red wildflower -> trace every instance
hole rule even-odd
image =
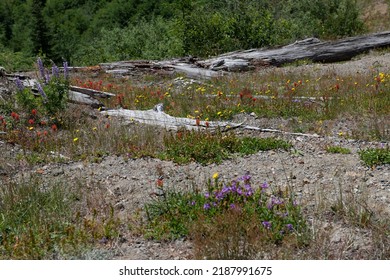
[[[6,127],[6,122],[3,116],[0,116],[0,122],[3,127],[4,130]]]
[[[37,110],[36,109],[32,109],[32,112],[31,112],[34,117],[37,113]]]
[[[108,122],[105,126],[106,130],[107,129],[111,126],[110,125]]]
[[[163,187],[163,178],[161,175],[157,180],[156,185],[159,187]]]
[[[196,120],[196,126],[199,126],[200,125],[200,121],[198,117]]]
[[[48,131],[45,130],[43,133],[45,137],[46,136],[48,135]]]
[[[57,131],[58,129],[56,125],[57,124],[53,124],[51,127],[53,131]]]
[[[19,121],[19,115],[17,113],[13,112],[12,111],[11,116],[15,121]]]
[[[28,122],[31,126],[32,125],[34,124],[34,120],[33,119],[29,119]]]

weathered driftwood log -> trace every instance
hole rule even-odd
[[[169,130],[177,130],[183,128],[189,130],[197,130],[208,129],[212,131],[218,129],[225,131],[238,128],[243,129],[274,133],[287,134],[291,135],[313,137],[319,137],[318,135],[314,134],[291,133],[282,131],[280,130],[263,128],[252,126],[248,126],[243,123],[237,123],[217,121],[202,121],[193,119],[173,117],[163,112],[160,104],[157,104],[154,109],[144,111],[140,110],[135,110],[119,109],[103,111],[101,113],[108,116],[113,116],[122,118],[126,122],[137,122],[149,125],[153,125],[163,127]]]
[[[167,114],[162,111],[155,108],[150,110],[138,110],[116,109],[109,110],[100,112],[103,114],[111,116],[122,117],[125,121],[130,122],[134,122],[134,121],[150,125],[160,126],[165,128],[169,130],[177,130],[183,128],[189,130],[198,130],[207,128],[212,129],[220,128],[223,129],[230,129],[234,126],[239,126],[242,124],[235,124],[227,122],[216,122],[212,121],[208,122],[204,121],[198,121],[195,119],[174,117]]]
[[[101,68],[109,73],[123,75],[131,75],[140,70],[144,71],[149,70],[163,70],[184,73],[190,77],[199,79],[216,77],[227,74],[229,72],[239,72],[252,70],[258,67],[271,66],[281,66],[285,64],[300,60],[307,60],[324,63],[344,61],[349,60],[355,56],[373,49],[388,47],[390,46],[390,31],[367,35],[347,38],[334,41],[321,42],[318,38],[310,38],[303,40],[278,48],[265,48],[231,52],[214,57],[206,60],[186,59],[176,59],[164,61],[126,61],[100,64]]]
[[[68,88],[72,91],[82,93],[90,96],[90,97],[109,98],[115,96],[115,94],[107,92],[97,90],[75,86],[71,86]]]
[[[101,102],[94,98],[89,95],[80,92],[69,90],[68,100],[69,102],[84,105],[88,105],[95,109],[98,108],[103,108],[104,106]]]
[[[319,39],[313,38],[306,39],[280,48],[270,49],[254,49],[242,51],[238,51],[225,54],[209,59],[196,62],[200,66],[214,70],[237,71],[244,71],[253,68],[258,65],[268,65],[279,66],[299,60],[310,60],[314,62],[319,62],[323,63],[344,61],[349,60],[355,56],[376,48],[390,47],[390,31],[367,35],[347,38],[334,41],[321,42]]]

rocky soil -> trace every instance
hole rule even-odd
[[[164,184],[175,189],[190,190],[194,188],[202,188],[213,173],[218,172],[222,180],[230,180],[249,172],[253,179],[253,185],[257,186],[266,181],[272,186],[288,186],[294,190],[300,203],[304,206],[305,214],[313,229],[326,231],[329,235],[326,246],[329,250],[327,257],[340,258],[370,258],[366,253],[373,244],[369,231],[358,227],[353,227],[326,215],[314,215],[320,211],[326,213],[342,194],[346,203],[350,199],[362,201],[375,213],[384,217],[390,217],[390,165],[380,166],[373,169],[367,167],[360,161],[358,151],[364,148],[390,144],[347,139],[338,136],[339,131],[347,132],[357,125],[357,120],[338,120],[328,125],[330,130],[318,137],[263,133],[247,131],[236,131],[239,135],[248,134],[258,137],[277,136],[290,141],[295,148],[291,151],[267,151],[244,157],[233,157],[219,165],[213,164],[205,166],[195,163],[180,165],[167,161],[152,158],[128,159],[118,156],[105,156],[100,163],[82,162],[55,163],[30,167],[25,162],[16,160],[16,155],[20,152],[20,148],[0,141],[0,178],[20,176],[22,174],[36,173],[47,181],[64,180],[70,183],[80,180],[85,181],[87,186],[98,186],[107,201],[113,204],[117,212],[123,218],[129,217],[150,200],[150,194],[155,191],[156,181],[160,173],[164,173]],[[129,234],[109,248],[103,248],[87,252],[82,258],[125,259],[188,259],[192,257],[192,243],[188,240],[179,240],[172,242],[158,242],[146,240],[139,236]],[[365,56],[350,62],[327,65],[308,65],[267,70],[276,73],[294,71],[303,73],[309,71],[319,76],[330,73],[337,75],[360,73],[370,73],[374,71],[390,72],[390,53]],[[270,128],[289,128],[289,120],[273,119],[260,119],[250,115],[245,114],[236,116],[234,121],[245,121],[249,125]],[[352,153],[346,155],[326,153],[325,149],[327,145],[339,145],[350,149]],[[388,132],[390,120],[383,120]]]

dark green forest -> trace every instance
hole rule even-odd
[[[359,10],[355,0],[215,0],[211,1],[201,0],[94,0],[0,0],[0,64],[16,69],[22,69],[38,55],[52,60],[57,63],[67,60],[72,65],[93,65],[101,62],[131,59],[159,59],[189,55],[203,57],[214,55],[234,50],[286,44],[295,40],[313,36],[325,39],[330,39],[357,34],[363,31],[363,24],[359,19]]]

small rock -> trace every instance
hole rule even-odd
[[[64,170],[61,168],[56,168],[58,169],[53,169],[51,172],[52,175],[54,176],[58,176],[64,174]]]
[[[308,184],[311,183],[310,179],[306,178],[304,178],[303,181],[304,184]]]

